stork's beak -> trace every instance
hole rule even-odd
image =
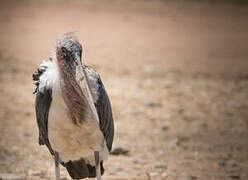
[[[81,57],[78,55],[76,55],[74,59],[74,61],[77,67],[78,66],[82,66],[82,64]]]
[[[82,60],[81,62],[81,57],[77,55],[76,55],[74,59],[74,63],[75,67],[74,65],[75,70],[75,74],[74,74],[76,79],[77,79],[78,73],[79,72],[83,72],[84,70],[83,69]],[[80,76],[82,76],[81,74]]]
[[[76,67],[76,71],[75,78],[81,89],[83,93],[87,100],[89,107],[90,110],[92,114],[94,119],[99,123],[99,119],[95,105],[93,100],[91,91],[89,87],[89,76],[88,78],[86,71],[85,73],[85,68],[83,68],[80,57],[79,59],[76,59],[76,61],[78,64]]]

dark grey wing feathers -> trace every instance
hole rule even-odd
[[[37,69],[32,75],[32,78],[36,87],[35,92],[34,90],[33,94],[37,93],[39,87],[40,81],[39,79],[42,74],[46,71],[47,67],[45,66],[41,66],[38,68]]]
[[[52,90],[50,89],[45,89],[44,92],[40,92],[38,89],[36,96],[35,108],[36,112],[36,118],[39,130],[39,143],[40,145],[45,144],[48,148],[51,154],[54,154],[48,139],[48,120],[49,110],[52,100]]]
[[[99,118],[100,124],[100,129],[102,132],[104,136],[106,143],[107,147],[109,151],[110,152],[112,148],[113,139],[114,135],[114,124],[113,119],[111,106],[109,98],[106,92],[103,84],[99,76],[97,81],[98,85],[98,92],[99,94],[98,99],[96,104],[95,104]]]
[[[51,154],[54,154],[48,139],[48,120],[49,110],[52,100],[52,90],[50,89],[44,89],[43,93],[39,91],[39,79],[41,75],[45,72],[46,68],[45,66],[42,66],[37,69],[37,70],[32,76],[36,86],[34,93],[36,93],[35,107],[36,115],[36,120],[38,125],[39,133],[39,144],[42,145],[46,145],[48,148]]]

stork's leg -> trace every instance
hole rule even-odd
[[[96,166],[95,168],[96,170],[96,174],[97,180],[101,180],[101,176],[100,165],[99,155],[99,151],[95,151],[94,153]]]
[[[55,151],[54,157],[55,163],[55,170],[56,180],[60,180],[60,175],[59,160],[59,153]]]

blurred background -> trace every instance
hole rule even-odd
[[[110,97],[114,114],[116,131],[113,148],[114,152],[105,164],[106,170],[103,179],[122,180],[210,180],[248,180],[248,34],[248,3],[244,0],[237,1],[211,0],[166,0],[162,1],[154,0],[60,0],[25,0],[0,0],[0,179],[25,180],[54,179],[54,163],[46,148],[38,146],[38,130],[35,122],[33,86],[31,76],[41,61],[49,58],[57,37],[67,32],[75,32],[79,40],[83,45],[83,61],[97,70],[100,74]],[[70,179],[66,171],[62,168],[62,180]]]

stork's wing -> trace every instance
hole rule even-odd
[[[98,92],[99,94],[97,102],[95,104],[96,108],[99,118],[100,124],[100,128],[104,136],[109,152],[111,151],[112,147],[113,140],[114,134],[114,123],[113,119],[111,106],[109,98],[102,82],[99,76],[97,81],[98,85]]]
[[[93,68],[83,65],[85,75],[88,80],[87,79],[88,86],[91,92],[92,99],[93,99],[98,116],[100,129],[103,133],[106,144],[109,151],[110,152],[112,148],[113,139],[114,135],[114,123],[112,113],[111,104],[109,98],[99,75]]]
[[[49,142],[48,135],[48,120],[49,110],[52,100],[52,91],[51,89],[47,89],[45,88],[41,93],[39,90],[39,78],[45,70],[41,72],[39,68],[33,75],[33,80],[37,82],[36,83],[37,87],[35,91],[36,95],[35,105],[36,117],[37,122],[39,130],[39,144],[42,145],[46,145],[48,148],[51,154],[53,154],[53,151]]]
[[[39,141],[40,145],[45,144],[48,148],[51,153],[52,155],[53,153],[53,151],[49,142],[48,137],[48,118],[49,110],[51,103],[52,99],[51,95],[53,90],[47,89],[43,92],[37,91],[35,106],[36,114],[36,118],[39,130]]]

